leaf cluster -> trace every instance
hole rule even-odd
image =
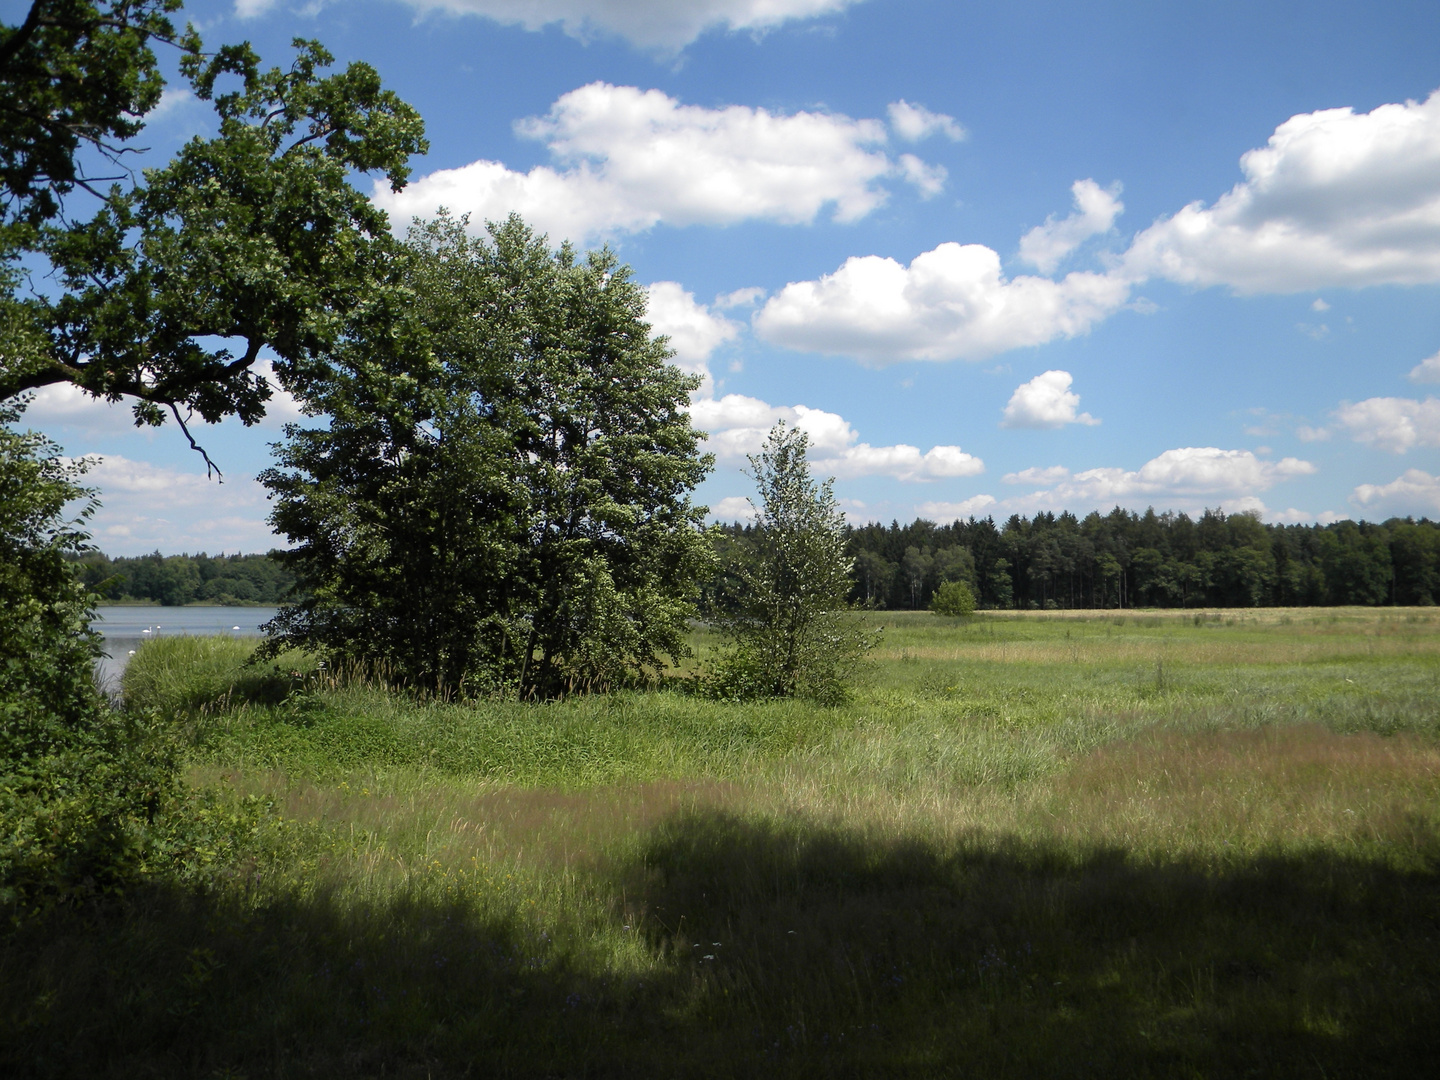
[[[151,42],[162,41],[192,53],[200,44],[191,31],[178,36],[169,16],[180,8],[182,0],[33,0],[25,19],[17,26],[0,28],[0,181],[0,223],[22,237],[58,214],[62,198],[77,186],[98,194],[95,184],[105,181],[86,174],[79,156],[82,149],[91,150],[109,164],[123,168],[124,143],[142,132],[144,116],[159,103],[164,83]]]
[[[0,64],[20,64],[29,75],[0,94],[0,109],[47,114],[51,127],[0,127],[0,168],[10,229],[0,240],[0,258],[8,268],[0,305],[9,333],[0,373],[0,398],[65,381],[107,400],[134,398],[137,423],[159,425],[168,411],[183,427],[190,412],[211,423],[233,414],[249,425],[260,419],[274,387],[254,368],[262,349],[273,351],[281,384],[300,378],[334,343],[348,313],[384,278],[377,272],[388,238],[386,216],[349,182],[355,172],[384,174],[395,189],[407,181],[409,156],[426,149],[420,115],[383,86],[374,68],[359,61],[327,76],[333,57],[317,42],[296,39],[290,69],[264,68],[249,44],[228,45],[206,55],[192,31],[177,39],[165,16],[177,6],[172,0],[35,0],[41,26],[27,36],[23,26],[0,38]],[[149,42],[173,39],[182,50],[181,68],[196,97],[213,105],[219,129],[212,138],[193,137],[169,164],[101,190],[86,181],[93,213],[86,220],[61,216],[62,196],[79,181],[74,161],[80,142],[130,153],[144,117],[158,102],[162,83]],[[15,268],[22,254],[48,263],[53,287],[24,289]],[[68,38],[44,20],[58,11],[79,12],[91,21]],[[74,59],[58,55],[73,37]]]

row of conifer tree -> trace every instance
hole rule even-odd
[[[940,525],[927,521],[863,525],[850,530],[850,549],[855,558],[853,600],[888,609],[924,609],[939,586],[949,580],[966,580],[982,607],[1036,609],[1148,607],[1366,605],[1428,605],[1440,600],[1440,523],[1407,518],[1371,523],[1345,520],[1327,524],[1264,524],[1253,514],[1208,510],[1195,519],[1183,513],[1131,512],[1118,508],[1107,514],[1038,513],[1030,519],[1017,515],[1000,524],[988,517]]]
[[[1406,518],[1377,523],[1342,521],[1324,525],[1266,525],[1251,515],[1208,510],[1195,520],[1183,513],[1133,513],[1118,508],[1107,514],[1038,513],[1030,519],[1017,515],[999,524],[989,517],[942,525],[927,521],[856,526],[848,529],[849,549],[854,558],[852,601],[883,609],[925,609],[945,581],[966,581],[981,607],[1035,609],[1234,606],[1429,605],[1440,599],[1440,523]],[[113,557],[92,553],[78,562],[85,582],[107,600],[141,600],[173,605],[198,602],[276,604],[286,598],[294,576],[267,555],[196,555]],[[719,547],[745,546],[750,526],[721,526]]]

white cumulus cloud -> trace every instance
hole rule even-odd
[[[1001,426],[1009,428],[1027,428],[1054,429],[1070,424],[1096,425],[1101,422],[1087,413],[1077,413],[1080,397],[1070,389],[1073,380],[1071,374],[1062,370],[1049,370],[1024,383],[1015,390],[1004,410]]]
[[[984,472],[983,461],[955,446],[937,446],[923,453],[916,447],[905,444],[877,447],[864,443],[845,448],[834,456],[816,458],[813,464],[817,472],[842,478],[876,475],[890,476],[902,481],[911,481],[974,476]]]
[[[947,171],[943,166],[928,164],[913,154],[905,153],[898,160],[898,166],[903,176],[917,188],[922,198],[928,199],[937,195],[943,190],[945,181],[948,175]]]
[[[1098,273],[1072,273],[1060,281],[1028,276],[1005,279],[998,254],[988,247],[947,242],[916,257],[908,266],[880,256],[852,257],[834,272],[812,281],[792,282],[770,298],[752,320],[757,333],[770,343],[802,351],[848,355],[878,365],[907,360],[981,359],[1008,350],[1081,334],[1127,301],[1130,286],[1123,280]]]
[[[1069,469],[1063,466],[1037,467],[1032,466],[1017,472],[1005,474],[1001,480],[1008,484],[1017,484],[1040,487],[1056,484],[1069,478],[1071,474]]]
[[[1212,205],[1197,201],[1141,231],[1106,273],[1074,272],[1062,278],[1002,275],[1000,257],[989,247],[946,242],[905,264],[880,256],[852,256],[830,274],[791,283],[770,298],[752,320],[758,335],[773,344],[802,351],[846,355],[874,365],[911,360],[975,359],[1085,333],[1129,303],[1133,287],[1156,277],[1197,286],[1227,286],[1241,293],[1282,293],[1339,287],[1440,282],[1440,90],[1424,101],[1382,105],[1365,114],[1346,107],[1299,114],[1279,125],[1265,145],[1241,156],[1243,179]],[[1119,184],[1103,189],[1091,178],[1073,184],[1076,211],[1063,219],[1051,218],[1022,237],[1019,256],[1048,275],[1088,237],[1111,230],[1122,207]],[[897,134],[916,137],[934,128],[934,115],[904,101],[891,107],[891,124]],[[925,195],[940,184],[939,168],[902,159],[889,167],[911,179]],[[1415,380],[1440,379],[1440,359],[1415,368]],[[1302,324],[1300,330],[1321,337],[1327,326]],[[1309,305],[1319,314],[1330,306],[1318,297]],[[859,190],[876,198],[873,180]]]
[[[134,418],[130,404],[123,402],[111,403],[101,398],[96,398],[70,383],[57,383],[38,389],[22,417],[21,426],[32,426],[45,431],[61,425],[81,429],[92,434],[103,433],[116,434],[135,431]]]
[[[596,82],[562,95],[545,115],[518,122],[517,134],[544,142],[557,162],[521,173],[489,159],[427,174],[397,193],[378,180],[372,198],[399,223],[434,214],[440,207],[471,216],[475,228],[516,211],[543,233],[584,243],[611,235],[648,230],[658,224],[724,226],[755,218],[789,225],[811,223],[829,206],[836,221],[851,222],[866,216],[889,197],[884,179],[907,179],[928,195],[943,181],[943,171],[915,160],[893,161],[883,149],[888,134],[881,122],[819,112],[778,113],[739,105],[713,109],[686,105],[661,92]]]
[[[101,507],[90,523],[98,545],[110,554],[137,554],[159,549],[170,551],[264,551],[285,543],[264,524],[265,491],[252,477],[228,476],[223,484],[206,478],[203,469],[193,472],[107,454],[87,472],[83,482],[99,490]]]
[[[993,496],[983,494],[954,502],[936,501],[922,502],[916,506],[916,514],[925,519],[943,523],[965,519],[987,512],[989,508],[995,506],[997,501]]]
[[[655,334],[667,336],[675,355],[672,362],[687,372],[701,375],[709,384],[710,376],[708,362],[715,350],[738,335],[740,326],[728,319],[715,315],[677,282],[661,281],[647,285],[648,298],[646,318]]]
[[[1383,516],[1434,516],[1440,512],[1440,477],[1433,476],[1419,469],[1410,469],[1388,485],[1361,484],[1354,489],[1351,501],[1366,510]]]
[[[1184,447],[1165,451],[1136,470],[1108,467],[1085,470],[1063,479],[1051,489],[1029,497],[1038,503],[1071,507],[1100,505],[1138,498],[1216,496],[1244,497],[1267,490],[1279,482],[1318,471],[1313,464],[1290,456],[1274,463],[1262,460],[1249,451],[1202,447]]]
[[[449,14],[482,16],[505,25],[518,25],[532,31],[556,24],[569,36],[584,40],[602,36],[618,36],[639,47],[666,53],[678,51],[709,30],[764,32],[778,28],[787,22],[814,18],[839,12],[860,0],[640,0],[406,0],[411,6],[424,11],[441,11]],[[237,11],[243,6],[269,6],[275,0],[237,0]]]
[[[935,446],[927,451],[905,444],[878,447],[861,441],[851,424],[838,414],[802,405],[775,406],[756,398],[738,394],[728,394],[721,397],[697,397],[691,404],[692,423],[709,434],[707,448],[723,460],[739,460],[759,450],[772,427],[781,420],[806,432],[810,445],[810,460],[817,474],[848,478],[863,476],[890,476],[901,481],[919,481],[978,475],[984,471],[983,461],[955,446]]]
[[[1314,514],[1292,507],[1269,513],[1266,518],[1273,523],[1286,525],[1307,523],[1314,519]]]
[[[1189,446],[1165,451],[1135,470],[1113,467],[1094,468],[1075,473],[1062,466],[1028,468],[1002,477],[1005,483],[1033,486],[1038,490],[1000,500],[983,493],[959,502],[926,502],[915,507],[919,515],[936,520],[948,520],[985,512],[1000,516],[1046,510],[1084,513],[1120,505],[1138,509],[1150,504],[1196,512],[1207,506],[1219,506],[1228,513],[1256,513],[1275,520],[1305,520],[1309,516],[1292,509],[1272,514],[1258,495],[1280,483],[1318,471],[1312,463],[1289,457],[1274,463],[1261,460],[1249,451]]]
[[[951,116],[933,112],[921,105],[913,104],[902,99],[888,105],[890,124],[896,135],[907,141],[916,142],[935,134],[942,134],[953,141],[962,141],[966,135],[964,128]]]
[[[716,297],[713,306],[722,309],[753,306],[765,297],[766,292],[762,287],[752,286],[738,289]]]
[[[1035,227],[1022,237],[1019,250],[1019,259],[1036,267],[1043,273],[1052,273],[1062,260],[1089,238],[1109,231],[1124,208],[1119,199],[1121,186],[1118,182],[1103,190],[1093,179],[1082,179],[1071,185],[1076,211],[1062,220],[1050,215],[1043,225]]]
[[[1344,403],[1334,414],[1336,420],[1355,441],[1401,455],[1416,446],[1427,447],[1440,446],[1440,399],[1427,397],[1424,401],[1390,397],[1377,397],[1354,403]]]
[[[1278,126],[1264,147],[1248,151],[1239,161],[1245,178],[1209,207],[1198,201],[1140,233],[1125,256],[1125,268],[1138,279],[1153,276],[1201,286],[1225,285],[1244,293],[1301,291],[1326,287],[1440,282],[1440,94],[1439,90],[1425,101],[1381,105],[1367,114],[1340,107],[1295,116]]]
[[[1411,381],[1418,383],[1435,383],[1440,382],[1440,352],[1437,353],[1423,360],[1410,371],[1408,376]]]
[[[755,515],[755,508],[748,497],[741,496],[726,496],[710,507],[710,519],[720,521],[743,521],[753,519]]]

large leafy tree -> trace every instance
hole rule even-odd
[[[836,505],[831,480],[816,481],[808,463],[808,435],[781,422],[771,431],[759,454],[748,458],[758,491],[752,549],[734,568],[741,582],[736,603],[718,618],[733,647],[718,669],[713,686],[725,697],[801,696],[831,704],[847,697],[849,681],[875,638],[854,616],[848,598],[854,559],[848,554],[844,515]]]
[[[295,544],[285,558],[310,598],[284,610],[272,626],[274,646],[301,645],[390,673],[411,685],[438,692],[503,692],[542,697],[618,683],[653,670],[662,655],[682,656],[697,582],[710,556],[690,494],[709,468],[686,408],[696,381],[668,363],[670,352],[644,321],[645,293],[607,250],[581,258],[568,245],[554,252],[516,217],[471,240],[462,222],[444,216],[415,231],[390,264],[395,288],[352,321],[325,377],[307,383],[305,401],[329,420],[322,427],[291,426],[278,452],[281,466],[261,476],[277,502],[271,522]]]
[[[209,423],[234,414],[248,424],[260,419],[273,388],[255,367],[264,349],[273,352],[281,383],[299,382],[332,346],[348,312],[369,301],[385,279],[375,271],[388,240],[386,216],[349,182],[353,172],[381,172],[398,188],[408,178],[408,157],[425,149],[422,120],[361,62],[326,76],[332,58],[319,43],[296,40],[297,58],[288,70],[265,69],[249,45],[233,45],[206,55],[193,32],[177,35],[170,21],[177,0],[35,0],[22,25],[0,29],[0,231],[0,313],[4,334],[0,362],[0,399],[55,383],[72,383],[101,398],[134,401],[137,423],[160,424],[168,412],[182,424],[194,413]],[[168,41],[181,51],[180,67],[195,96],[214,105],[218,132],[190,140],[169,164],[134,177],[127,167],[145,116],[158,102],[164,84],[152,46]]]

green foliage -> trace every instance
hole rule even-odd
[[[727,698],[800,696],[828,704],[845,700],[849,682],[875,637],[858,623],[848,601],[852,560],[847,554],[843,515],[835,506],[831,479],[820,484],[811,475],[807,457],[808,437],[802,430],[786,428],[783,421],[773,429],[760,453],[749,458],[761,499],[753,538],[754,552],[735,566],[740,583],[733,608],[721,614],[718,621],[733,644],[711,679],[712,691]]]
[[[332,59],[319,43],[296,41],[297,57],[289,71],[265,70],[249,45],[226,46],[206,56],[193,32],[177,40],[165,15],[179,6],[170,0],[37,0],[26,23],[0,39],[6,121],[0,140],[8,229],[0,239],[0,260],[10,267],[21,257],[50,264],[45,289],[27,289],[24,276],[9,274],[0,297],[9,354],[0,373],[0,399],[47,384],[69,382],[110,401],[134,397],[137,422],[155,425],[187,408],[210,423],[233,413],[249,424],[259,420],[273,387],[254,366],[263,348],[274,352],[280,382],[300,384],[338,333],[345,314],[378,288],[377,261],[390,242],[385,215],[349,182],[352,173],[380,172],[397,188],[407,180],[409,155],[424,151],[423,126],[415,111],[382,86],[373,68],[357,61],[335,75],[321,75]],[[98,191],[76,175],[76,146],[83,142],[115,158],[128,151],[163,86],[150,43],[173,40],[181,48],[181,69],[196,96],[215,105],[218,134],[188,141],[174,160],[131,184]],[[64,193],[80,183],[100,205],[87,221],[61,214]]]
[[[930,609],[934,613],[945,616],[967,616],[974,612],[976,605],[974,594],[966,582],[957,580],[947,582],[938,589],[931,600]]]
[[[324,428],[290,427],[278,451],[280,465],[260,477],[276,496],[271,522],[297,546],[280,557],[309,595],[270,623],[273,647],[304,646],[431,692],[546,697],[630,681],[685,653],[693,593],[710,559],[690,493],[710,467],[688,418],[688,395],[698,382],[666,362],[671,354],[643,321],[645,293],[608,251],[580,258],[567,246],[553,252],[516,217],[472,241],[460,221],[445,217],[415,230],[392,264],[396,305],[370,307],[331,358],[330,376],[306,386],[307,404],[330,417]]]
[[[1207,510],[1196,520],[1183,513],[1134,513],[1118,508],[1107,514],[1038,513],[1030,520],[1017,515],[998,525],[989,517],[940,525],[920,519],[908,525],[866,525],[849,530],[849,549],[856,559],[852,597],[876,608],[922,608],[948,579],[970,583],[980,608],[1260,607],[1273,606],[1433,604],[1440,598],[1440,522],[1394,518],[1382,524],[1346,521],[1323,525],[1266,525],[1252,514]]]
[[[169,718],[246,703],[278,704],[298,685],[301,671],[293,665],[301,664],[306,672],[313,667],[305,658],[285,656],[283,662],[253,663],[258,641],[224,636],[183,636],[155,638],[142,644],[123,672],[121,686],[124,703],[133,712],[153,711]]]
[[[61,458],[59,448],[37,434],[11,430],[21,411],[11,406],[0,412],[0,519],[0,823],[0,908],[23,913],[61,899],[117,890],[142,867],[153,844],[156,819],[172,798],[175,773],[172,749],[144,718],[114,713],[94,685],[93,663],[99,651],[99,639],[89,627],[91,598],[72,573],[66,557],[82,551],[88,538],[82,527],[94,504],[87,504],[78,519],[66,519],[63,508],[74,499],[89,500],[91,494],[77,483],[86,466]]]
[[[58,214],[63,197],[75,187],[90,184],[76,160],[82,146],[114,161],[119,152],[118,144],[141,133],[144,115],[158,104],[164,83],[150,42],[167,42],[188,50],[199,47],[193,36],[178,37],[168,16],[181,8],[181,0],[33,0],[21,25],[0,28],[0,116],[6,118],[0,136],[0,223],[31,230]]]
[[[213,557],[206,554],[162,556],[158,551],[149,555],[132,557],[109,557],[94,551],[77,558],[75,566],[86,586],[107,601],[144,600],[171,606],[198,602],[223,605],[276,605],[289,596],[295,577],[270,555],[221,555]]]

